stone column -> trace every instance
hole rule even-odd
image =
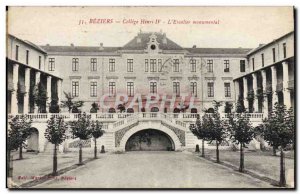
[[[266,74],[266,70],[263,70],[261,71],[262,75],[262,81],[263,91],[266,92],[267,90],[267,81]],[[263,113],[266,115],[268,115],[268,100],[267,95],[264,95],[263,102]]]
[[[240,94],[241,96],[240,91],[241,93],[239,85],[239,81],[234,81],[234,86],[235,98],[235,102],[233,104],[233,111],[237,110],[236,109],[236,105],[239,99]]]
[[[52,95],[51,91],[52,93],[51,88],[51,84],[52,76],[47,76],[47,103],[46,101],[47,111],[49,114],[50,110],[51,97],[51,93]]]
[[[58,79],[57,82],[57,90],[58,100],[58,104],[60,104],[62,99],[62,95],[61,97],[62,93],[62,80]]]
[[[244,106],[247,112],[248,110],[249,112],[249,104],[247,99],[248,91],[247,78],[245,77],[243,77],[243,81],[244,95],[243,93],[244,97]]]
[[[275,66],[273,66],[271,67],[272,77],[272,105],[273,107],[275,103],[278,102],[278,97],[276,92],[277,80],[277,70]]]
[[[254,94],[253,103],[253,110],[254,108],[253,112],[257,112],[258,110],[258,99],[256,95],[257,95],[257,76],[254,72],[252,75],[253,81],[253,90]]]
[[[291,106],[290,90],[288,88],[288,83],[289,79],[288,72],[288,64],[287,62],[283,62],[282,64],[283,68],[283,92],[284,102],[284,106],[285,104],[288,110]]]
[[[40,72],[36,72],[35,77],[35,86],[39,86],[37,85],[39,84],[41,75]],[[38,113],[38,105],[37,107],[35,103],[34,105],[34,113]]]
[[[24,114],[30,113],[29,112],[29,98],[30,82],[30,68],[25,68],[25,93],[26,91],[24,98],[24,112],[23,110]]]
[[[17,93],[18,85],[19,69],[19,65],[17,64],[13,64],[13,87],[14,91],[12,92],[11,99],[11,113],[14,114],[18,114],[18,106]]]

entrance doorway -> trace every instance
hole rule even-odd
[[[172,151],[176,148],[174,148],[174,144],[171,138],[165,133],[161,131],[153,129],[147,129],[145,130],[139,131],[134,134],[130,137],[126,143],[125,150],[128,151]]]

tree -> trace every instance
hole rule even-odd
[[[49,108],[49,112],[52,113],[59,113],[60,111],[59,104],[58,106],[58,101],[53,99],[50,103]]]
[[[83,106],[84,102],[82,101],[73,101],[74,97],[73,98],[70,92],[68,93],[64,92],[64,93],[66,100],[64,101],[62,101],[62,107],[67,108],[68,108],[68,110],[69,114],[72,110],[73,114],[75,112],[78,113],[79,112],[78,109],[79,108]],[[73,110],[74,108],[74,111]],[[76,110],[78,111],[75,111]]]
[[[34,102],[38,108],[38,112],[40,113],[44,113],[46,112],[45,107],[46,109],[46,102],[48,98],[47,96],[47,92],[44,86],[40,81],[38,84],[34,86],[33,91],[33,96]]]
[[[240,165],[239,170],[240,172],[244,172],[244,155],[243,146],[244,148],[246,143],[247,145],[254,137],[254,129],[246,112],[242,112],[244,113],[235,114],[237,115],[235,116],[232,114],[229,115],[229,120],[228,124],[230,135],[230,139],[232,139],[234,143],[239,144],[240,144]]]
[[[97,112],[99,109],[98,105],[95,101],[93,104],[92,102],[92,108],[90,109],[90,113],[97,113]]]
[[[291,109],[287,110],[286,106],[275,103],[274,108],[268,118],[263,120],[263,135],[264,139],[268,142],[268,144],[274,147],[279,148],[280,146],[280,177],[279,186],[285,186],[286,184],[285,174],[284,153],[283,151],[288,145],[293,143],[295,138],[294,133],[295,126],[293,110]]]
[[[87,140],[91,138],[91,129],[90,131],[91,123],[89,117],[84,113],[78,115],[78,119],[79,120],[70,122],[71,131],[73,135],[73,139],[78,138],[79,138],[79,165],[82,165],[82,140]]]
[[[45,138],[51,143],[54,144],[53,161],[53,170],[52,174],[55,175],[57,174],[57,147],[66,139],[66,135],[65,135],[67,127],[62,117],[54,118],[53,116],[46,122],[48,123],[47,126],[46,130],[44,134]]]
[[[18,143],[19,151],[19,158],[20,160],[23,159],[23,155],[22,153],[23,147],[25,147],[26,146],[25,141],[27,140],[31,133],[30,131],[32,120],[27,117],[29,116],[25,115],[18,115],[14,117],[13,117],[9,123],[11,132],[11,137],[16,139],[10,141],[17,143]]]
[[[227,135],[226,134],[226,125],[224,120],[221,120],[221,118],[219,112],[219,107],[221,106],[221,102],[214,101],[214,112],[210,118],[209,121],[209,125],[210,135],[209,137],[210,141],[215,141],[216,143],[216,162],[218,163],[220,162],[219,157],[219,146],[225,139]]]
[[[199,115],[197,115],[197,119],[195,124],[191,124],[190,127],[189,127],[191,131],[198,139],[202,139],[202,157],[205,157],[204,148],[204,141],[209,139],[209,131],[207,127],[209,117],[205,114],[202,117],[202,121],[201,123],[201,119]]]
[[[102,129],[103,123],[102,123],[97,120],[98,121],[92,122],[91,121],[91,126],[90,128],[92,137],[94,138],[94,157],[96,160],[97,156],[97,139],[103,135],[105,131],[103,130]]]

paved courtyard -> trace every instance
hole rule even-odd
[[[36,186],[38,188],[268,188],[272,187],[270,184],[253,178],[233,170],[203,159],[188,152],[140,152],[128,152],[121,154],[110,154],[100,155],[99,159],[90,162],[85,165],[66,173],[57,179],[46,182]]]

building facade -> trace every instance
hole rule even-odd
[[[97,120],[103,123],[104,134],[97,143],[98,147],[105,146],[106,150],[181,150],[187,148],[194,148],[199,141],[191,132],[189,127],[203,111],[210,113],[213,109],[214,101],[222,101],[220,112],[222,118],[227,118],[227,113],[234,110],[236,102],[240,101],[246,109],[253,124],[258,125],[271,109],[275,101],[293,108],[294,100],[294,32],[289,33],[267,44],[254,49],[244,48],[199,48],[195,46],[188,48],[182,47],[171,40],[163,32],[140,32],[123,47],[107,47],[100,43],[97,47],[83,46],[54,46],[50,45],[38,46],[11,35],[8,36],[7,48],[7,109],[10,117],[19,114],[28,114],[33,120],[32,126],[35,130],[36,135],[32,135],[28,141],[28,149],[43,152],[52,151],[52,146],[44,137],[47,121],[52,116],[63,116],[66,122],[78,119],[78,112],[69,112],[67,108],[60,107],[59,113],[49,113],[49,103],[55,99],[58,103],[67,99],[63,93],[70,94],[74,101],[81,101],[85,104],[80,108],[80,112],[85,112],[91,120]],[[83,142],[78,139],[73,139],[69,131],[66,140],[59,150],[77,150],[79,143],[83,143],[83,148],[92,149],[92,138]],[[47,100],[41,108],[36,106],[32,99],[33,88],[40,83],[47,92]],[[91,113],[92,103],[96,103],[99,109],[96,113]],[[140,143],[140,139],[145,137],[150,141]]]
[[[248,55],[248,63],[247,72],[245,75],[235,78],[234,80],[236,88],[236,99],[241,101],[247,111],[257,113],[264,113],[266,117],[276,102],[280,104],[284,104],[288,108],[294,108],[295,95],[294,84],[295,67],[294,48],[294,32],[289,33],[267,44],[263,45],[251,51]]]
[[[123,94],[129,98],[125,106],[128,106],[130,101],[143,101],[140,105],[133,106],[129,111],[140,112],[144,106],[146,112],[150,112],[152,108],[162,112],[177,112],[180,106],[188,107],[187,112],[199,112],[213,108],[213,100],[226,102],[234,104],[235,96],[233,81],[234,78],[245,74],[245,66],[247,62],[247,53],[252,49],[234,48],[198,48],[194,46],[191,48],[183,48],[168,38],[165,33],[145,33],[141,32],[135,37],[122,47],[105,47],[102,43],[97,47],[85,47],[72,45],[70,46],[53,46],[47,45],[42,47],[47,53],[46,71],[63,78],[63,91],[72,95],[74,99],[84,101],[84,105],[81,109],[82,112],[90,112],[91,104],[95,102],[103,105],[99,107],[101,112],[107,112],[116,110],[119,103],[112,103],[118,101],[119,95]],[[158,103],[153,103],[149,107],[145,107],[145,103],[149,94],[157,97]],[[162,96],[166,96],[167,100],[171,98],[175,98],[175,105],[171,107],[168,103],[161,104]],[[137,94],[141,96],[137,99],[133,98]],[[189,105],[192,96],[194,103]],[[225,107],[220,111],[225,113]]]
[[[44,109],[43,112],[46,112],[52,99],[56,99],[59,100],[61,93],[61,89],[62,79],[59,77],[45,71],[45,65],[47,57],[47,53],[41,48],[31,42],[22,40],[12,35],[8,35],[7,42],[7,112],[13,114],[22,113],[20,114],[36,113],[38,112],[38,108],[34,103],[33,97],[34,87],[40,83],[47,93],[47,101],[41,109]]]

